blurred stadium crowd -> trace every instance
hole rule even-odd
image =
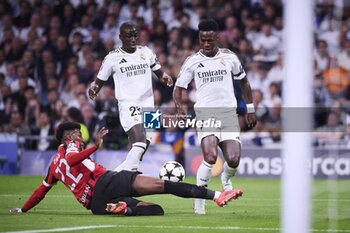
[[[252,145],[263,146],[274,145],[280,141],[282,99],[283,101],[282,85],[284,77],[283,52],[283,1],[273,0],[234,0],[230,1],[218,0],[98,0],[94,1],[86,0],[14,0],[10,1],[0,0],[0,132],[12,132],[24,136],[22,143],[25,149],[44,150],[53,149],[57,146],[52,139],[55,127],[64,120],[72,120],[82,123],[86,141],[91,142],[97,129],[106,124],[112,131],[105,140],[105,149],[119,149],[127,147],[127,138],[119,123],[117,102],[114,98],[113,82],[103,88],[96,102],[89,101],[86,94],[87,88],[98,71],[105,55],[114,48],[120,46],[119,35],[119,25],[126,21],[133,21],[140,30],[140,44],[148,46],[155,51],[162,66],[175,80],[184,60],[199,49],[197,34],[197,25],[202,18],[214,18],[220,25],[221,47],[226,47],[237,53],[245,69],[253,91],[254,104],[257,108],[258,124],[254,130],[247,130],[242,119],[242,141]],[[348,142],[350,137],[347,133],[346,111],[341,110],[350,107],[350,6],[348,1],[336,1],[324,0],[316,1],[314,21],[314,103],[318,107],[315,113],[315,145],[323,145],[334,141]],[[171,144],[177,154],[184,148],[184,133],[176,129],[159,132],[154,141]],[[154,79],[154,93],[156,106],[174,107],[171,99],[172,89],[164,86]],[[195,86],[185,96],[189,107],[193,106],[195,99]],[[240,113],[244,112],[244,105],[238,85],[236,89]]]

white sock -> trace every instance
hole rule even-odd
[[[196,175],[197,182],[197,186],[206,186],[209,184],[211,176],[211,172],[214,166],[214,164],[210,164],[203,160],[197,172],[197,177]]]
[[[196,176],[197,181],[198,182],[196,182],[198,186],[206,186],[209,184],[211,176],[211,172],[214,166],[214,165],[208,163],[203,160],[197,172],[197,178]],[[197,199],[197,197],[194,201],[194,205],[195,213],[200,214],[205,214],[205,199]]]
[[[223,167],[223,174],[224,176],[227,180],[234,176],[235,176],[236,172],[237,172],[237,168],[232,168],[228,165],[226,161],[225,160]]]
[[[124,162],[122,163],[115,169],[113,170],[119,172],[123,170],[133,171],[137,171],[137,170],[139,166],[141,156],[142,156],[146,149],[147,145],[146,143],[141,142],[137,142],[133,144],[132,147],[128,153],[126,158]]]
[[[221,192],[217,191],[216,190],[214,196],[213,200],[217,199],[221,194]]]

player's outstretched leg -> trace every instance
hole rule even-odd
[[[220,206],[224,206],[229,200],[236,199],[243,194],[243,190],[240,189],[226,190],[222,192],[218,191],[214,191],[206,188],[191,184],[181,182],[177,182],[165,181],[152,177],[140,175],[137,175],[132,186],[139,196],[155,194],[172,194],[180,197],[187,198],[194,198],[212,200],[216,202]]]
[[[227,202],[228,202],[239,197],[243,195],[243,190],[241,189],[225,190],[221,192],[219,191],[215,191],[202,187],[186,183],[176,182],[164,181],[164,193],[172,194],[180,197],[187,198],[192,198],[212,200],[216,202],[218,206],[222,207],[223,206],[227,204]]]
[[[222,192],[217,192],[193,185],[184,183],[178,183],[167,181],[164,183],[165,187],[167,193],[186,198],[191,197],[210,199],[214,200],[218,206],[222,207],[230,201],[239,197],[243,194],[243,189],[225,190]],[[164,215],[164,211],[161,206],[151,203],[147,203],[131,207],[127,206],[126,202],[120,201],[116,203],[107,203],[106,210],[109,214],[115,214],[121,216],[143,216]],[[143,201],[139,203],[144,203]]]

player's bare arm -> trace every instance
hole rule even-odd
[[[99,80],[101,79],[96,78],[94,82],[93,81],[88,89],[88,93],[89,97],[91,100],[95,100],[98,95],[99,92],[103,86],[105,82],[106,81]]]
[[[186,115],[186,113],[184,107],[182,103],[182,91],[185,91],[185,88],[180,87],[175,85],[173,93],[173,98],[177,112],[177,117],[180,119],[184,119]]]
[[[247,77],[245,77],[239,81],[242,89],[242,93],[244,101],[247,103],[247,115],[246,117],[247,125],[250,129],[251,128],[255,127],[257,119],[256,116],[255,112],[255,108],[252,99],[252,93],[250,85],[248,80]]]
[[[161,82],[162,83],[168,86],[169,87],[173,86],[173,80],[170,75],[168,75],[165,71],[164,73],[163,69],[159,69],[155,71],[154,72]]]
[[[9,211],[14,214],[20,213],[24,213],[38,204],[45,198],[46,193],[51,189],[51,185],[50,187],[45,186],[44,184],[40,184],[37,188],[29,198],[23,206],[24,207],[11,208]]]

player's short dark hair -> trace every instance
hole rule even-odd
[[[64,132],[70,130],[79,129],[79,131],[81,127],[79,123],[73,122],[63,122],[65,123],[61,123],[58,127],[56,133],[56,140],[59,142],[61,142]]]
[[[136,28],[136,27],[133,23],[129,22],[124,22],[120,27],[120,33],[124,33],[126,29],[131,28]]]
[[[217,32],[219,30],[219,26],[217,22],[215,20],[211,19],[205,19],[201,21],[198,26],[199,31],[213,31]]]

